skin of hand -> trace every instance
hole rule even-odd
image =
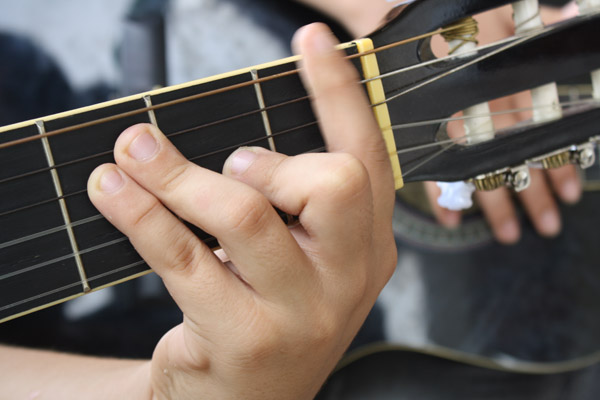
[[[581,184],[574,165],[546,171],[531,169],[531,186],[517,195],[525,211],[539,234],[546,237],[552,237],[558,234],[561,228],[560,214],[554,198],[555,194],[563,203],[572,204],[578,201],[582,192]],[[520,228],[510,191],[504,187],[490,192],[477,192],[475,197],[497,240],[504,244],[514,244],[520,239]],[[513,34],[512,9],[508,6],[476,17],[482,30],[478,37],[480,44],[487,44]],[[437,200],[441,191],[434,182],[427,182],[426,187],[435,216],[442,225],[455,229],[460,223],[462,213],[445,209],[438,205]],[[491,112],[531,107],[531,96],[523,93],[494,101],[490,103]],[[578,10],[571,4],[563,9],[542,8],[542,18],[547,23],[551,23],[574,16]],[[493,118],[497,129],[511,126],[518,122],[531,117],[531,113],[522,113],[518,114],[506,114]]]
[[[241,148],[228,159],[222,175],[201,168],[187,161],[155,126],[138,124],[122,133],[114,148],[116,163],[99,166],[90,177],[87,190],[94,205],[127,236],[151,267],[160,275],[184,314],[184,322],[167,333],[156,347],[148,372],[153,399],[312,399],[357,332],[396,265],[396,250],[391,226],[394,198],[393,179],[388,155],[355,69],[334,47],[336,40],[324,25],[316,24],[301,29],[294,38],[294,50],[302,55],[301,74],[330,152],[289,157],[259,148]],[[224,263],[210,250],[170,211],[217,237],[230,263]],[[299,226],[286,227],[271,205],[299,218]]]

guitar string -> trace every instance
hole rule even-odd
[[[81,285],[81,282],[76,282],[56,289],[51,290],[44,293],[40,294],[15,302],[11,304],[0,307],[0,312],[5,311],[20,305],[26,304],[32,301],[64,291]],[[103,273],[87,279],[88,282],[93,282],[108,276],[134,268],[141,265],[145,264],[145,260],[141,260],[127,265],[114,270]]]
[[[517,113],[538,110],[545,108],[554,107],[554,105],[544,105],[536,108],[532,107],[517,109],[512,109],[493,112],[483,115],[464,116],[420,121],[398,125],[393,125],[391,128],[395,130],[412,127],[417,127],[441,123],[496,116],[506,114]],[[1,179],[0,184],[2,184],[32,176],[37,174],[59,169],[68,166],[92,160],[100,157],[112,155],[113,149],[69,161]],[[235,119],[240,117],[238,116],[232,117],[185,129],[165,135],[168,138],[172,138]],[[210,156],[223,152],[260,142],[266,139],[263,137],[255,139],[229,146],[200,156],[194,157],[191,161]],[[246,116],[271,109],[276,107],[290,104],[309,99],[310,97],[306,96],[301,98],[288,101],[271,106],[263,108],[257,111],[251,111],[244,114]],[[589,104],[593,104],[599,101],[594,99],[587,99],[559,103],[561,107]],[[315,121],[272,134],[271,136],[276,137],[317,124]]]
[[[17,145],[50,137],[104,123],[157,110],[223,93],[290,76],[299,74],[300,69],[296,69],[275,74],[271,76],[256,79],[193,95],[188,96],[158,104],[144,107],[134,110],[113,115],[109,117],[102,118],[46,132],[43,134],[38,134],[0,144],[0,150]],[[453,27],[442,28],[427,33],[402,40],[370,50],[350,55],[345,56],[346,59],[351,59],[363,57],[384,51],[420,40],[461,28],[461,26],[451,26]]]
[[[96,214],[96,215],[68,224],[52,228],[30,235],[2,243],[0,243],[0,250],[55,233],[68,228],[72,228],[94,222],[103,218],[102,214]],[[459,137],[415,146],[398,150],[396,154],[403,154],[415,151],[423,150],[429,148],[441,146],[458,141],[459,143],[466,140],[466,136]],[[393,129],[401,129],[405,127],[418,126],[420,123],[410,123],[412,124],[396,125]],[[79,191],[79,192],[68,194],[69,197],[85,193],[87,191]],[[514,112],[523,112],[532,108],[523,108],[521,109],[515,109]],[[203,155],[189,159],[191,161],[205,156]],[[304,125],[308,126],[316,124],[316,122]],[[322,149],[316,149],[312,151],[326,150],[324,148]],[[456,120],[461,117],[449,119],[450,120]],[[265,139],[261,137],[260,141],[264,141]],[[485,136],[490,132],[484,132]],[[472,135],[475,137],[478,135]],[[51,202],[49,199],[47,202]],[[33,208],[35,205],[31,205]]]
[[[296,69],[261,78],[189,96],[159,104],[153,105],[103,118],[50,131],[38,135],[34,135],[0,144],[0,150],[17,145],[50,137],[104,123],[157,110],[214,95],[297,74],[301,71]],[[473,50],[474,54],[486,48],[508,41],[512,44],[504,46],[493,52],[447,73],[439,75],[435,81],[492,56],[502,51],[555,29],[555,26],[548,26],[540,30],[505,39],[495,43]],[[358,58],[374,54],[424,39],[463,28],[464,24],[438,29],[434,31],[402,40],[370,50],[344,57],[350,59]],[[442,58],[398,70],[405,71],[411,68],[418,68],[448,59],[453,58],[453,55]],[[376,107],[407,93],[397,95],[380,103],[371,106]],[[392,71],[388,74],[380,75],[384,78],[392,76],[397,72]],[[411,90],[423,87],[432,82],[426,82]],[[374,77],[364,82],[382,78]],[[514,37],[519,38],[513,42]]]
[[[59,226],[30,235],[2,243],[0,243],[0,250],[7,248],[33,240],[59,232],[68,228],[72,228],[85,225],[96,221],[104,219],[103,214],[97,214],[92,216],[72,223]],[[464,142],[468,139],[467,135],[426,144],[419,145],[412,147],[398,150],[396,154],[403,154],[415,151],[423,150],[434,147],[443,146],[449,144],[459,144]],[[471,137],[475,137],[488,135],[491,132],[484,132],[482,133],[469,136]],[[324,147],[311,150],[314,152],[325,151]],[[517,111],[529,109],[525,108]],[[83,194],[83,192],[79,192],[79,194]],[[0,275],[0,280],[3,278]],[[494,133],[501,133],[497,131]]]
[[[437,76],[390,97],[379,103],[372,105],[373,108],[398,98],[417,89],[425,86],[457,72],[471,65],[473,65],[494,55],[513,47],[520,43],[530,39],[530,38],[540,34],[539,32],[529,35],[503,46],[492,52],[476,58],[469,62],[451,70],[445,73],[440,74]],[[22,207],[18,209],[5,212],[0,214],[1,217],[10,213],[16,212],[47,203],[71,196],[77,195],[86,192],[83,190],[59,198],[51,199],[37,203],[33,205]],[[59,130],[48,133],[51,134],[61,131]],[[40,137],[43,135],[37,135]]]
[[[398,153],[402,153],[424,149],[430,147],[434,147],[442,145],[448,145],[432,155],[417,165],[406,173],[409,174],[439,155],[453,147],[469,139],[466,135],[456,138],[452,138],[442,141],[416,146],[414,148],[400,149]],[[82,283],[80,281],[22,300],[13,303],[0,308],[0,312],[4,311],[35,300],[78,286]],[[66,260],[75,256],[77,254],[73,253],[72,254],[59,257],[24,269],[0,276],[0,280],[6,279],[50,265],[54,263]],[[87,279],[90,282],[145,264],[145,260],[143,260],[112,270],[103,273]],[[121,243],[125,242],[129,239],[124,235],[121,237],[78,252],[78,254],[86,254]],[[104,218],[99,213],[98,215],[70,224],[74,226],[80,226]],[[486,135],[490,132],[482,132],[471,136]],[[323,147],[311,151],[321,151],[326,149]],[[540,125],[535,122],[530,122],[529,125]],[[55,227],[53,230],[60,229]]]
[[[436,145],[439,145],[439,143],[436,143]],[[89,249],[88,250],[89,252]],[[78,282],[78,284],[79,284],[79,283]]]
[[[483,115],[465,116],[414,122],[410,123],[392,126],[392,130],[399,130],[412,127],[416,127],[454,121],[457,121],[505,114],[518,113],[550,107],[554,107],[554,105],[545,105],[547,106],[527,107],[516,109],[499,111]],[[77,196],[86,193],[87,189],[77,191],[23,206],[9,210],[0,213],[0,217],[3,217],[57,201]],[[237,149],[242,146],[247,146],[266,141],[266,137],[260,137],[206,153],[193,157],[187,159],[190,161],[197,161],[201,159]],[[318,125],[318,121],[312,121],[307,123],[272,134],[271,137],[275,138],[286,135],[299,130]],[[582,100],[559,103],[560,107],[565,108],[569,106],[589,104],[600,106],[597,100],[593,99]],[[79,160],[86,161],[96,157],[98,155],[93,155]],[[28,173],[18,176],[21,178],[33,175],[33,173]],[[8,178],[0,182],[1,184],[13,179]],[[112,154],[112,150],[101,154],[106,155]],[[54,168],[50,167],[46,167],[43,171],[48,171]],[[437,146],[440,142],[435,142],[431,145]],[[406,149],[400,149],[400,151],[405,150],[411,150],[411,148]],[[180,134],[184,131],[180,131],[175,134]],[[402,175],[406,176],[407,172]],[[188,131],[194,128],[185,130]],[[2,246],[0,243],[0,250]]]
[[[178,131],[170,134],[165,135],[170,138],[229,122],[238,119],[273,110],[310,99],[310,95],[301,97],[236,115]],[[108,155],[112,153],[112,149],[106,151],[47,167],[42,168],[17,175],[8,177],[0,180],[0,184],[19,179],[71,165]],[[389,78],[401,74],[447,61],[456,59],[456,56],[448,56],[401,68],[367,79],[360,80],[358,84],[366,84],[376,80]],[[513,38],[507,38],[495,43],[475,49],[468,54],[461,55],[462,57],[482,51],[489,47],[501,44],[507,41],[511,41]],[[0,144],[0,150],[5,146],[14,145],[18,145],[17,141],[12,141],[4,144]],[[141,109],[145,112],[153,110],[153,106]],[[31,137],[39,138],[44,137],[41,135],[35,135]],[[182,98],[188,100],[191,96]],[[98,122],[96,120],[89,123]],[[117,114],[116,117],[123,114]],[[374,104],[372,107],[378,106]]]
[[[133,113],[141,113],[160,108],[196,99],[198,95],[181,98],[175,101],[146,107],[142,109],[124,113],[48,132],[42,135],[36,135],[22,139],[11,141],[0,145],[1,149],[43,138],[69,132],[78,129],[134,115]],[[229,117],[166,135],[168,138],[229,122],[233,120],[268,111],[310,99],[308,95],[299,98]],[[0,184],[60,168],[66,166],[75,164],[111,154],[112,150],[103,152],[21,174],[1,179]],[[395,95],[379,103],[372,105],[373,108],[389,102],[418,88],[423,87],[453,73],[490,57],[515,45],[507,45],[490,54],[475,59],[470,63],[451,71],[445,75],[437,76],[410,89]],[[359,81],[360,84],[365,84],[374,80],[387,78],[413,70],[455,58],[453,55],[398,69],[379,76]],[[368,52],[358,53],[347,58],[360,57],[377,51],[381,51],[422,38],[437,34],[437,31],[432,33],[422,35],[375,49]],[[507,41],[511,42],[511,37],[502,41],[476,49],[472,53],[480,52],[487,47],[500,44]],[[540,34],[536,32],[519,39],[519,43]],[[446,28],[446,31],[461,28],[457,26],[452,28]],[[261,78],[266,79],[283,76],[278,74],[271,77]],[[202,94],[209,93],[216,94],[216,91],[210,91]],[[298,73],[298,69],[287,72]],[[257,83],[261,79],[248,82]],[[231,88],[238,85],[234,85],[224,89]],[[245,144],[241,143],[237,147]]]
[[[83,250],[42,262],[35,265],[5,274],[0,276],[0,281],[20,275],[63,261],[67,260],[73,257],[83,255],[127,241],[128,239],[125,235],[121,235],[120,237]],[[398,154],[421,150],[439,146],[445,146],[440,150],[427,158],[409,170],[405,175],[408,175],[428,162],[433,158],[466,141],[470,138],[481,136],[485,137],[491,132],[482,132],[468,137],[465,135],[458,137],[436,142],[399,150]],[[105,218],[101,214],[97,214],[88,218],[60,227],[53,228],[49,230],[1,244],[0,249],[6,248],[45,236],[59,231],[68,227],[82,226]],[[308,151],[313,152],[324,151],[326,147],[322,147]],[[540,124],[533,121],[528,124],[532,126]]]
[[[55,289],[15,302],[11,304],[0,307],[0,312],[5,311],[10,309],[42,298],[54,294],[79,286],[82,283],[78,281],[68,285]],[[143,259],[141,260],[113,270],[108,271],[90,278],[88,278],[88,282],[93,282],[102,278],[128,270],[145,264],[146,263]],[[112,245],[124,242],[129,239],[125,236],[121,238],[82,251],[79,253],[89,253],[93,251],[108,247]],[[459,142],[469,139],[465,136],[464,137],[449,139],[442,142],[445,143],[450,144],[450,146],[441,150],[441,152],[445,151],[450,147],[459,144]],[[47,262],[36,266],[28,268],[26,273],[50,264],[52,262]],[[74,256],[74,253],[69,256],[65,256],[53,261],[58,262]],[[6,276],[0,276],[0,280],[6,279]],[[428,146],[432,146],[435,144],[427,144],[420,147]],[[10,276],[18,275],[20,273],[14,273]],[[486,135],[487,133],[479,133],[482,135]],[[406,151],[406,149],[400,151]]]
[[[42,298],[54,294],[79,286],[82,282],[76,282],[24,299],[12,303],[4,306],[0,307],[0,312],[2,312],[10,309]],[[76,254],[72,254],[69,256],[65,256],[30,267],[22,271],[18,271],[0,276],[0,280],[5,279],[38,269],[56,262],[65,261]],[[113,270],[108,271],[98,275],[88,278],[88,282],[93,282],[102,278],[122,272],[145,264],[146,263],[143,259],[141,260]],[[120,238],[79,252],[81,254],[88,253],[120,243],[129,240],[125,235]],[[460,138],[450,139],[450,141],[456,143]],[[317,152],[323,149],[315,149]]]

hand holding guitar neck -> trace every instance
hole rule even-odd
[[[231,399],[311,399],[351,341],[395,267],[395,249],[391,226],[394,197],[390,162],[377,125],[352,65],[333,49],[333,35],[321,25],[306,27],[296,35],[295,47],[304,57],[302,63],[303,79],[311,95],[330,153],[289,157],[259,148],[238,149],[225,164],[224,176],[205,170],[186,160],[160,131],[150,125],[138,125],[123,132],[115,147],[116,165],[99,166],[90,179],[88,193],[99,210],[132,241],[137,250],[162,278],[185,315],[184,322],[167,334],[157,346],[150,368],[152,388],[156,398],[196,399],[199,392],[208,398]],[[228,268],[179,220],[177,216],[215,235],[231,262]],[[299,218],[300,225],[290,231],[270,205]]]

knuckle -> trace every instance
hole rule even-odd
[[[317,189],[336,198],[342,198],[351,197],[362,192],[370,187],[370,180],[366,169],[361,161],[349,154],[340,154],[337,160],[321,176]]]
[[[189,274],[191,275],[195,270],[197,265],[201,264],[200,256],[195,237],[180,233],[172,233],[179,236],[174,239],[174,245],[169,249],[170,254],[168,258],[170,261],[170,270],[181,273]]]
[[[154,217],[161,212],[163,206],[156,198],[152,197],[149,201],[141,203],[140,207],[137,213],[133,214],[133,217],[131,221],[130,225],[138,229],[143,229],[145,225],[149,224],[155,219]]]
[[[240,232],[251,235],[261,230],[267,221],[267,217],[272,208],[269,202],[261,195],[257,192],[252,192],[240,198],[236,198],[236,201],[231,203],[228,209],[224,223],[228,230]]]
[[[183,181],[189,170],[189,165],[186,161],[185,163],[179,163],[172,167],[164,170],[163,172],[157,181],[157,189],[162,192],[169,192],[175,190]]]

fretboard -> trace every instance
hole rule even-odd
[[[295,70],[297,59],[292,58],[273,63],[179,86],[159,90],[99,105],[6,127],[0,130],[0,322],[148,273],[149,268],[130,244],[129,240],[100,215],[87,198],[86,185],[90,173],[101,163],[114,162],[112,151],[116,139],[125,128],[138,123],[154,123],[161,129],[188,159],[203,167],[220,172],[227,157],[240,146],[260,146],[289,155],[325,150],[325,145],[314,117],[308,97]],[[194,227],[189,226],[211,248],[219,247],[216,239]],[[346,50],[350,55],[359,51],[360,43],[351,45]],[[364,64],[358,58],[353,61],[362,74]]]

